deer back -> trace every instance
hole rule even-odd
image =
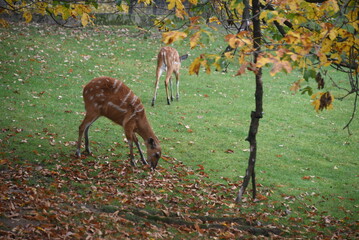
[[[160,67],[165,71],[171,70],[177,72],[179,71],[181,64],[181,60],[179,55],[176,49],[166,46],[168,47],[162,47],[158,55],[158,66],[162,66]]]
[[[83,95],[85,103],[85,108],[87,112],[92,112],[100,116],[104,116],[121,125],[124,126],[127,122],[136,117],[142,116],[144,113],[144,108],[139,98],[121,81],[108,77],[100,77],[94,79],[88,83],[85,87],[83,91]]]

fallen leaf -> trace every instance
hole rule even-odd
[[[224,152],[227,153],[234,153],[234,150],[228,149]]]

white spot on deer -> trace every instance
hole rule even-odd
[[[114,80],[113,87],[115,90],[117,86],[119,82],[119,81],[116,80],[115,82]]]
[[[122,101],[121,105],[119,106],[121,106],[126,102],[128,98],[131,94],[132,93],[130,90]]]
[[[138,98],[135,94],[131,102],[131,105],[134,105],[136,102]]]
[[[143,105],[140,103],[135,107],[135,111],[136,113],[139,112],[143,111],[144,109]]]
[[[136,111],[128,118],[127,122],[129,122],[135,115],[136,117],[137,112]]]
[[[124,82],[115,81],[115,86],[117,82],[118,83],[120,84],[115,88],[115,89],[114,93],[116,94],[120,89],[123,83]]]
[[[128,110],[124,109],[117,105],[111,102],[108,102],[108,105],[112,107],[121,112],[126,113],[127,111]]]

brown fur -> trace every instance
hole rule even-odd
[[[158,139],[155,135],[147,119],[144,107],[138,97],[122,82],[113,78],[107,77],[100,77],[92,80],[83,88],[83,96],[85,104],[86,115],[82,123],[79,127],[79,137],[76,155],[81,156],[80,150],[82,137],[85,133],[85,143],[86,151],[90,153],[88,138],[88,130],[92,123],[96,121],[100,116],[104,116],[115,122],[123,127],[125,134],[130,146],[130,156],[134,166],[133,145],[133,141],[139,149],[143,163],[147,163],[144,159],[135,133],[139,134],[144,139],[147,149],[148,160],[153,168],[155,168],[160,157],[161,153],[161,148]]]
[[[154,106],[157,94],[157,90],[159,85],[159,80],[161,76],[163,71],[166,71],[165,86],[166,90],[167,102],[169,106],[171,101],[169,100],[173,101],[172,82],[171,77],[174,72],[176,79],[176,99],[179,100],[179,72],[181,65],[181,61],[186,59],[188,56],[187,54],[180,57],[176,49],[167,46],[160,49],[160,51],[158,54],[157,59],[156,78],[154,96],[152,102],[152,106]],[[168,88],[170,84],[171,95],[171,99],[169,98],[169,92]]]

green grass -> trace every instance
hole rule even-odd
[[[166,105],[164,86],[162,77],[155,107],[150,106],[154,87],[156,56],[161,45],[159,34],[154,34],[146,40],[134,27],[95,27],[91,29],[81,29],[69,30],[52,26],[17,24],[8,29],[0,29],[0,96],[1,110],[0,157],[10,165],[1,164],[0,169],[4,171],[16,165],[32,165],[63,173],[59,166],[75,166],[78,162],[73,158],[79,125],[83,118],[82,86],[95,77],[110,76],[123,81],[140,97],[145,106],[148,118],[161,142],[164,155],[178,160],[196,172],[202,165],[209,178],[199,178],[200,181],[209,181],[215,184],[239,183],[246,171],[249,145],[246,141],[250,119],[250,113],[254,108],[254,77],[252,73],[235,78],[236,66],[231,64],[228,73],[213,72],[209,76],[202,71],[199,76],[189,76],[188,67],[193,59],[201,53],[208,52],[218,53],[226,46],[222,39],[203,48],[190,51],[184,44],[174,45],[181,53],[190,53],[191,57],[182,64],[180,91],[180,100],[173,102],[171,106]],[[298,230],[310,222],[310,208],[315,206],[318,218],[328,215],[349,223],[358,222],[358,184],[359,122],[357,117],[351,125],[352,136],[342,129],[351,115],[353,99],[349,97],[344,101],[335,101],[333,110],[316,113],[310,104],[310,97],[306,95],[293,95],[289,90],[291,83],[301,78],[299,73],[279,74],[272,78],[266,71],[263,77],[264,87],[264,117],[261,121],[258,134],[257,181],[260,185],[260,193],[267,196],[270,204],[250,204],[249,193],[244,199],[247,204],[239,210],[243,213],[249,213],[265,211],[285,211],[289,209],[293,213],[280,219],[273,215],[271,220],[287,225],[299,218],[303,219],[299,224]],[[93,168],[93,164],[110,162],[114,167],[127,160],[128,147],[124,142],[123,129],[103,117],[90,128],[90,139],[94,156],[83,159],[89,168],[78,170],[89,171],[90,180],[101,173],[101,169]],[[74,191],[85,197],[93,181],[61,186],[62,191],[70,194]],[[50,184],[56,190],[59,183],[48,177],[34,175],[29,181],[30,186]],[[171,168],[172,161],[161,160],[158,164],[167,169]],[[345,79],[346,75],[330,70],[335,79]],[[239,187],[235,185],[226,195],[235,197]],[[341,95],[328,81],[326,89]],[[107,180],[107,185],[117,184],[115,179],[124,175],[114,174],[113,182]],[[92,193],[92,202],[106,197]],[[136,176],[141,179],[149,176],[145,171]],[[196,174],[187,177],[198,179]],[[116,198],[112,202],[119,204]]]

